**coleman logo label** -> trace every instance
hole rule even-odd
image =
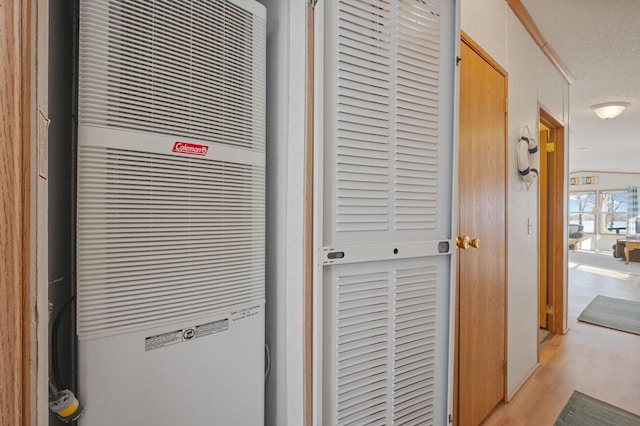
[[[193,155],[202,156],[206,156],[209,146],[196,144],[185,142],[175,141],[172,151],[177,153]]]

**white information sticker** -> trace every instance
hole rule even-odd
[[[227,331],[229,327],[229,319],[226,318],[221,320],[202,324],[152,336],[145,338],[145,351],[153,350],[202,337]]]

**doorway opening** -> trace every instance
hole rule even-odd
[[[564,125],[544,109],[540,107],[540,136],[539,195],[540,199],[539,208],[539,257],[540,261],[539,282],[539,306],[540,328],[554,334],[565,334],[564,320],[566,303],[564,280],[566,265],[566,248],[564,239],[567,234],[565,228],[564,205],[566,176],[564,146]]]

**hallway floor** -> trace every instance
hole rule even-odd
[[[614,259],[610,252],[602,253],[578,251],[569,253],[569,284],[568,331],[564,336],[555,335],[540,352],[540,365],[538,369],[509,403],[498,407],[485,421],[482,425],[552,426],[574,389],[639,415],[640,414],[640,336],[579,322],[575,319],[597,294],[640,301],[640,263],[625,264],[623,260]]]

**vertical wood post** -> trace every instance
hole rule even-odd
[[[30,102],[30,1],[3,0],[0,4],[0,257],[2,261],[0,282],[0,425],[30,425],[30,374],[29,359],[30,337],[29,306],[30,295],[29,278],[30,264],[29,260],[30,186],[30,122],[29,118]]]

